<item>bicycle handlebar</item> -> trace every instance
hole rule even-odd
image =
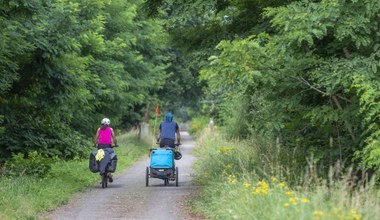
[[[111,145],[111,148],[118,147],[120,146],[117,144],[113,144],[115,145]],[[100,145],[98,144],[93,144],[93,147],[98,147]]]
[[[181,143],[177,143],[173,144],[176,146],[183,145]],[[160,143],[161,142],[157,142],[155,143],[159,145]],[[164,144],[167,145],[169,144]]]

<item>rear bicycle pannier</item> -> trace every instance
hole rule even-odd
[[[89,162],[89,167],[90,171],[94,173],[99,172],[99,164],[95,157],[97,153],[97,151],[92,151],[90,155]]]
[[[117,164],[117,158],[116,154],[112,153],[114,154],[111,154],[111,158],[110,163],[108,167],[108,172],[115,172]]]

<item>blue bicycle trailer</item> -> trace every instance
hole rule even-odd
[[[175,166],[174,159],[175,150],[172,148],[153,148],[151,149],[150,150],[150,166],[146,168],[146,186],[150,185],[149,184],[149,178],[158,178],[164,180],[164,182],[165,186],[169,184],[169,181],[175,181],[177,187],[178,185],[178,167]]]

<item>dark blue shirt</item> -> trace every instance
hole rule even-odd
[[[161,123],[159,129],[160,127],[161,132],[160,137],[161,135],[161,139],[168,139],[175,140],[175,136],[176,132],[179,128],[179,127],[177,123],[173,121],[169,122],[167,121],[165,121]]]

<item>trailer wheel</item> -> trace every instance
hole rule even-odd
[[[146,167],[146,187],[148,187],[149,183],[149,167]]]
[[[176,167],[175,173],[176,179],[175,177],[176,185],[177,187],[178,185],[178,180],[179,176],[178,171],[178,167]]]

